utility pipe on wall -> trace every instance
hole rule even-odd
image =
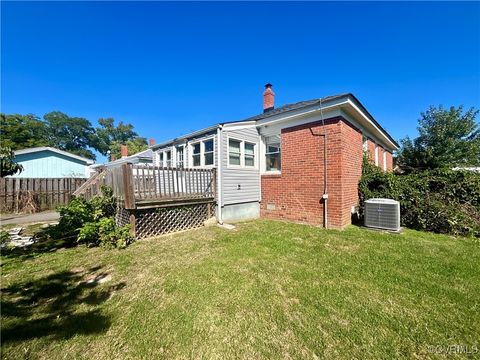
[[[324,132],[323,136],[324,138],[324,151],[323,155],[324,163],[324,190],[322,198],[323,198],[324,202],[324,228],[328,228],[328,195],[327,160],[327,128],[326,130],[324,119],[322,105],[322,100],[320,97],[319,101],[320,113],[321,117],[322,125]]]
[[[222,159],[221,154],[222,156],[221,150],[223,146],[222,139],[221,134],[222,136],[222,130],[223,126],[219,125],[217,129],[217,165],[218,163],[217,170],[217,208],[217,220],[219,224],[223,224],[222,203]]]

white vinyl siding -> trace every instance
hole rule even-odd
[[[222,172],[222,205],[240,204],[243,203],[260,201],[260,173],[257,159],[255,157],[261,139],[255,126],[245,128],[233,130],[222,129],[222,156],[221,160]],[[254,149],[254,158],[255,166],[248,166],[245,162],[245,154],[250,153],[251,146],[247,144],[253,145]],[[238,158],[239,150],[240,150],[240,165],[232,165],[231,161],[230,154],[238,164]],[[238,145],[240,145],[240,149],[238,149]]]

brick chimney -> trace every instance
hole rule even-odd
[[[128,156],[128,149],[126,145],[121,145],[120,148],[121,158],[124,158]]]
[[[150,138],[149,141],[149,146],[154,146],[155,145],[155,141],[154,138]]]
[[[275,94],[272,89],[272,84],[268,83],[265,85],[265,89],[263,93],[263,102],[264,112],[267,112],[274,109],[274,98]]]

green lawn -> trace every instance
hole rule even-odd
[[[4,358],[72,359],[185,358],[305,359],[314,358],[432,358],[427,345],[480,345],[480,243],[475,241],[406,230],[401,236],[351,227],[345,231],[324,230],[314,227],[264,220],[238,224],[234,231],[212,227],[159,238],[139,241],[125,250],[80,247],[2,257],[2,350]],[[111,280],[100,284],[88,283],[88,279],[107,274],[111,276]]]

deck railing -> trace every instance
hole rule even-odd
[[[140,201],[145,200],[169,200],[199,198],[215,198],[215,169],[193,169],[183,168],[161,167],[149,165],[131,165],[135,199]]]
[[[155,204],[164,203],[178,203],[183,201],[212,200],[216,197],[216,169],[158,167],[153,165],[133,164],[123,164],[123,165],[106,169],[89,180],[75,195],[88,198],[99,193],[102,185],[109,185],[113,190],[113,196],[120,202],[124,202],[125,209],[134,209],[149,203]]]

